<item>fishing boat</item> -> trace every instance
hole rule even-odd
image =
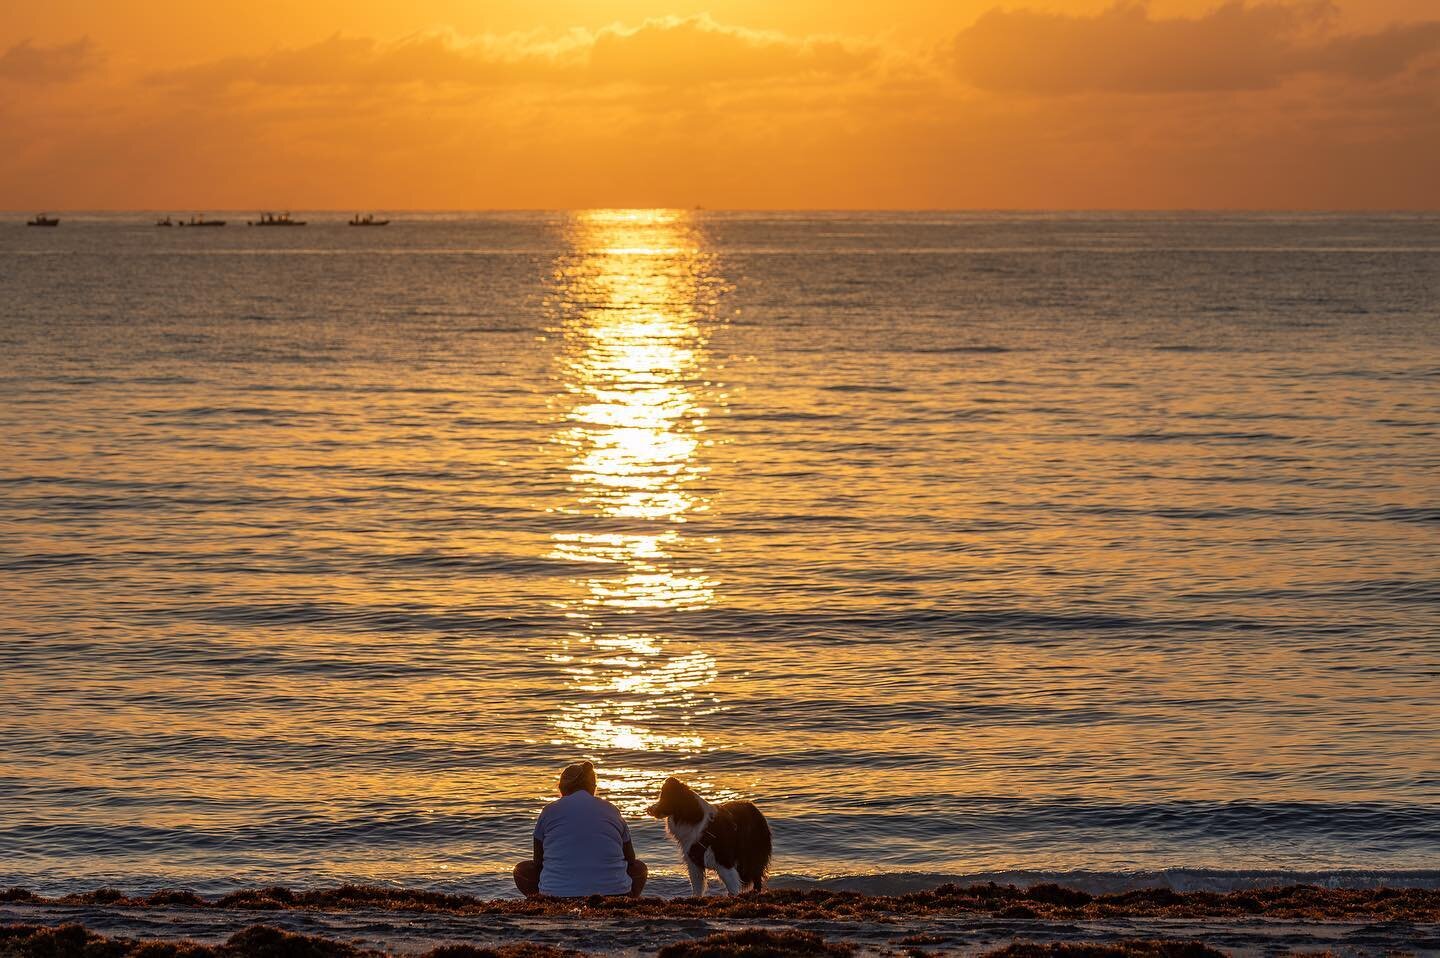
[[[158,227],[173,227],[175,224],[168,215],[162,219],[156,221],[155,225]]]
[[[211,220],[207,220],[202,216],[192,216],[189,223],[182,221],[179,225],[183,226],[198,227],[222,227],[226,225],[226,220],[221,220],[217,221]]]
[[[294,221],[288,212],[278,215],[266,212],[256,221],[248,221],[249,226],[279,226],[283,227],[294,226],[306,226],[306,221]]]
[[[389,224],[390,220],[386,219],[382,220],[378,220],[371,214],[367,214],[363,217],[357,214],[349,222],[349,226],[385,226]]]
[[[33,219],[27,222],[27,226],[42,227],[55,227],[59,225],[59,218],[48,217],[43,213],[38,215]]]

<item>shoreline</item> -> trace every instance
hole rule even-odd
[[[354,886],[311,889],[255,888],[212,899],[177,889],[134,898],[112,888],[46,899],[20,888],[0,892],[0,952],[6,958],[52,958],[71,955],[150,958],[228,958],[292,955],[314,958],[373,958],[380,955],[421,955],[458,945],[502,955],[661,955],[672,958],[710,954],[839,955],[1010,954],[1214,956],[1314,952],[1339,954],[1440,953],[1440,889],[1331,889],[1300,885],[1222,893],[1152,890],[1096,895],[1054,884],[1022,888],[985,883],[881,897],[853,892],[779,889],[754,896],[666,899],[495,900],[420,890]],[[71,950],[58,950],[57,928],[65,928]],[[478,958],[478,954],[441,953],[433,958]]]
[[[766,891],[852,892],[873,897],[894,897],[950,885],[965,887],[991,884],[1021,888],[1056,885],[1097,896],[1162,889],[1180,893],[1202,892],[1223,893],[1304,886],[1341,890],[1396,888],[1440,890],[1440,868],[1406,867],[1344,867],[1313,869],[1261,868],[1226,869],[1179,865],[1138,870],[1001,868],[951,872],[930,870],[856,872],[819,875],[778,872],[767,877]],[[161,892],[188,891],[205,900],[218,900],[235,893],[282,886],[293,890],[371,887],[402,894],[412,891],[452,895],[474,900],[500,900],[519,897],[509,872],[475,872],[466,875],[402,874],[391,876],[369,876],[334,873],[267,875],[180,874],[94,873],[85,876],[55,877],[34,873],[0,872],[0,894],[21,889],[40,899],[56,900],[120,888],[129,899],[144,899]],[[666,871],[666,855],[651,855],[652,871],[645,891],[648,898],[675,899],[689,897],[690,883],[678,870]],[[723,887],[712,879],[708,892],[721,895]]]
[[[1440,889],[1407,887],[1334,888],[1305,884],[1278,885],[1221,892],[1203,891],[1180,892],[1161,887],[1097,894],[1053,882],[1026,886],[990,882],[967,884],[945,883],[929,889],[893,895],[872,895],[850,890],[771,888],[759,894],[676,897],[495,898],[422,889],[350,884],[319,888],[253,887],[210,898],[179,887],[133,897],[112,886],[58,896],[44,896],[19,886],[0,891],[0,904],[40,907],[93,906],[135,909],[277,911],[337,911],[378,910],[441,914],[540,916],[583,912],[651,918],[699,917],[704,916],[825,918],[840,914],[870,918],[903,916],[992,914],[1004,917],[1063,919],[1131,917],[1170,918],[1256,917],[1307,920],[1440,921]]]

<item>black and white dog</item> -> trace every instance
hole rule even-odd
[[[704,896],[707,883],[706,869],[714,869],[732,896],[744,890],[761,891],[772,852],[771,834],[767,821],[755,805],[748,801],[734,801],[715,806],[705,801],[678,779],[671,777],[664,782],[658,801],[647,810],[651,816],[665,819],[667,831],[683,852],[694,896]]]

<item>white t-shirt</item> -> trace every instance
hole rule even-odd
[[[535,828],[535,838],[542,843],[543,860],[539,890],[542,895],[560,897],[628,894],[632,887],[622,846],[631,840],[630,832],[618,809],[610,803],[581,789],[550,804],[542,811]]]

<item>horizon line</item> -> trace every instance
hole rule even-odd
[[[145,214],[185,212],[262,213],[279,211],[343,215],[354,215],[358,212],[407,213],[411,214],[564,213],[610,210],[656,210],[711,213],[994,213],[1007,214],[1044,213],[1111,214],[1117,213],[1258,214],[1321,215],[1332,214],[1406,214],[1415,215],[1440,214],[1440,206],[1404,207],[1278,207],[1243,206],[1111,207],[1028,206],[1006,207],[728,207],[655,205],[651,206],[612,205],[556,207],[317,207],[275,205],[267,207],[182,206],[166,207],[0,207],[0,215],[34,215],[35,211],[74,214]]]

